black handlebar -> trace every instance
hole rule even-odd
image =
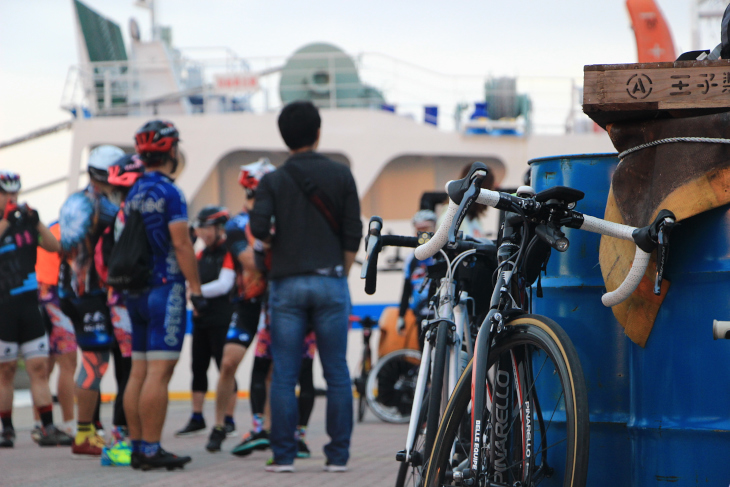
[[[366,259],[361,271],[361,278],[365,278],[365,290],[367,294],[374,294],[376,288],[377,270],[377,265],[378,257],[381,247],[381,237],[380,233],[383,227],[383,222],[381,218],[377,216],[373,216],[370,221],[368,231],[368,235],[366,243]]]
[[[379,216],[373,216],[370,221],[366,243],[366,259],[362,266],[361,278],[365,279],[365,292],[371,296],[376,291],[378,256],[383,247],[388,246],[415,248],[427,242],[434,234],[424,232],[417,237],[393,235],[380,235],[384,224]],[[466,240],[457,240],[452,250],[458,253],[469,250],[475,250],[480,253],[488,255],[496,256],[496,247],[492,241]]]

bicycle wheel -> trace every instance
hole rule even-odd
[[[421,356],[419,351],[408,349],[403,349],[391,353],[379,359],[369,374],[366,385],[366,396],[369,407],[378,418],[384,421],[394,423],[404,423],[409,421]]]
[[[487,404],[478,408],[483,428],[480,434],[481,447],[472,452],[471,412],[472,363],[466,369],[449,401],[435,441],[435,446],[425,473],[425,486],[457,485],[463,481],[459,477],[471,475],[478,464],[481,472],[473,485],[501,485],[582,487],[586,484],[589,444],[589,420],[586,388],[578,356],[567,334],[552,320],[538,315],[524,315],[511,321],[497,338],[488,359]]]
[[[440,323],[435,341],[429,391],[427,392],[421,409],[417,435],[411,448],[412,454],[412,460],[401,464],[396,481],[396,487],[404,487],[408,485],[417,486],[421,485],[422,471],[431,451],[441,415],[441,407],[443,395],[445,369],[446,371],[448,328],[447,323]]]
[[[438,326],[438,330],[434,346],[434,352],[431,375],[429,399],[428,404],[428,414],[426,422],[426,434],[424,448],[422,455],[424,459],[429,457],[433,446],[441,415],[441,407],[444,385],[444,377],[447,359],[448,322],[441,322]]]

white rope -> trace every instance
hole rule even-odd
[[[694,143],[709,143],[730,144],[730,139],[718,138],[690,137],[674,137],[672,138],[662,139],[637,146],[620,153],[618,156],[620,163],[628,155],[634,152],[647,148],[669,143],[685,142]]]

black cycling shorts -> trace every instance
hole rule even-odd
[[[17,359],[19,353],[27,359],[30,358],[48,356],[49,348],[44,322],[41,315],[36,290],[3,300],[0,304],[0,362],[13,361]]]
[[[246,301],[241,301],[235,304],[234,311],[231,317],[231,323],[226,338],[226,343],[233,343],[248,348],[255,337],[258,327],[262,305],[260,300],[248,300]]]

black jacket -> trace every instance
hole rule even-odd
[[[328,196],[335,208],[335,213],[340,215],[341,236],[336,235],[322,214],[305,195],[289,174],[281,169],[265,175],[260,182],[256,192],[255,206],[250,213],[251,233],[258,239],[264,240],[270,236],[272,217],[275,224],[275,233],[272,243],[272,266],[269,277],[273,279],[297,275],[313,273],[320,269],[329,269],[343,265],[343,251],[357,252],[362,234],[362,223],[360,217],[360,208],[355,181],[348,167],[333,161],[315,152],[293,154],[284,165],[296,165],[300,172],[307,176]]]

